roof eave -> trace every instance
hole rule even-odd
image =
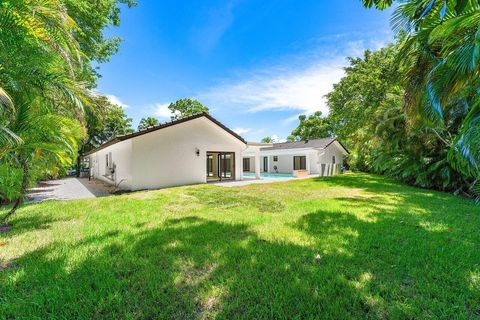
[[[239,135],[232,130],[227,127],[207,113],[203,112],[194,115],[177,120],[169,122],[143,130],[117,137],[82,155],[84,157],[90,155],[116,143],[134,138],[151,132],[159,130],[179,124],[200,118],[205,117],[218,126],[239,140],[244,144],[247,145],[247,142]]]

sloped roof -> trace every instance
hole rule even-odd
[[[232,130],[227,127],[207,113],[203,112],[191,116],[153,126],[139,131],[117,137],[84,154],[83,156],[86,156],[119,142],[123,141],[155,131],[159,130],[182,123],[203,117],[208,119],[233,136],[238,139],[242,142],[246,144],[246,141],[239,135]]]
[[[347,153],[349,153],[348,151],[336,138],[330,137],[331,138],[314,139],[301,141],[289,142],[279,143],[275,143],[269,147],[265,147],[260,149],[261,151],[278,150],[296,149],[301,148],[314,148],[323,149],[327,147],[335,141],[338,141],[340,145],[344,148]]]

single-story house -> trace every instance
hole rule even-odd
[[[116,186],[117,188],[130,190],[153,189],[174,186],[203,183],[208,181],[231,180],[242,180],[242,154],[247,147],[246,142],[237,134],[206,113],[195,115],[148,128],[137,132],[117,137],[84,155],[88,160],[90,168],[90,176]]]
[[[242,164],[244,172],[254,173],[257,178],[261,177],[262,173],[292,174],[296,176],[316,175],[323,176],[329,176],[339,173],[344,159],[348,154],[348,150],[335,138],[324,138],[301,141],[269,144],[259,143],[248,143],[248,147],[243,153],[243,157]]]
[[[83,155],[88,160],[91,177],[113,185],[119,189],[132,190],[152,189],[227,180],[243,180],[244,174],[253,173],[257,178],[261,178],[261,172],[274,174],[317,175],[325,176],[338,173],[344,157],[348,152],[335,138],[319,139],[298,142],[266,144],[256,143],[248,143],[240,136],[205,112],[192,116],[154,126],[129,134],[117,137]]]

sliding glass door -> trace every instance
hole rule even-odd
[[[235,154],[230,152],[207,152],[207,158],[206,156],[207,164],[207,181],[230,180],[235,178]]]
[[[294,162],[293,167],[294,165],[294,170],[306,170],[306,156],[294,156],[293,158]]]

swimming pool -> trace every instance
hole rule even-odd
[[[289,174],[273,173],[267,173],[263,172],[265,173],[261,173],[261,178],[271,179],[278,178],[283,178],[281,179],[289,178],[293,178],[293,174]],[[255,173],[248,172],[244,172],[243,175],[244,177],[249,178],[255,178]]]

